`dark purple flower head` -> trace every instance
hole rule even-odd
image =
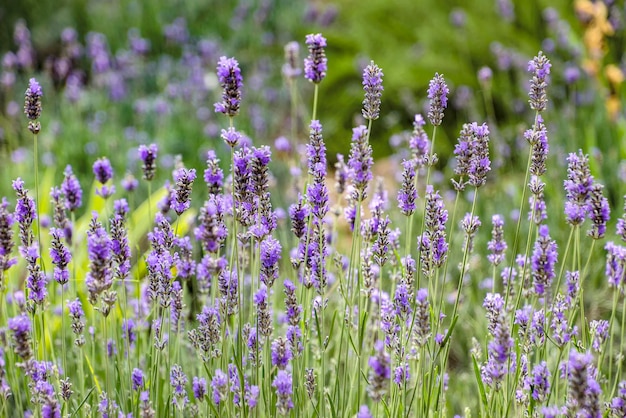
[[[586,216],[588,207],[587,204],[594,180],[590,172],[588,156],[583,154],[581,149],[577,154],[570,153],[567,159],[568,165],[567,174],[567,178],[564,182],[564,186],[566,194],[565,214],[567,222],[572,225],[577,225],[583,222]]]
[[[351,148],[348,163],[349,173],[353,188],[352,197],[356,202],[360,202],[366,199],[367,195],[367,187],[369,182],[372,178],[372,173],[371,168],[373,164],[372,149],[368,139],[369,133],[366,126],[361,125],[353,129]]]
[[[569,356],[569,360],[566,366],[566,375],[569,383],[568,400],[567,407],[570,414],[576,417],[576,412],[585,410],[589,400],[589,396],[590,381],[596,382],[591,376],[594,358],[592,354],[588,352],[584,353],[580,353],[575,349],[571,349]],[[590,416],[596,417],[595,415],[583,415]]]
[[[132,389],[136,391],[137,391],[143,388],[144,384],[144,374],[142,370],[137,368],[134,368],[131,375],[132,385]]]
[[[9,269],[12,265],[16,264],[17,260],[10,256],[13,248],[13,231],[12,227],[15,221],[14,216],[8,209],[8,201],[3,197],[0,203],[0,277],[3,272]],[[2,291],[4,283],[0,280],[0,292]]]
[[[403,161],[402,166],[403,164],[402,184],[397,196],[398,201],[398,205],[402,214],[408,216],[412,215],[416,208],[416,201],[418,196],[415,184],[416,171],[415,169],[416,161],[412,159]]]
[[[97,181],[103,185],[107,183],[113,176],[113,170],[110,162],[107,157],[102,157],[94,162],[93,167],[93,172]]]
[[[299,195],[298,199],[298,203],[292,204],[289,208],[289,214],[291,221],[291,231],[295,234],[297,238],[303,237],[306,232],[307,222],[309,211],[307,205],[305,204],[303,196]]]
[[[277,401],[276,405],[277,411],[280,415],[287,415],[294,406],[292,400],[292,395],[293,391],[292,386],[292,375],[285,370],[279,370],[271,385],[276,389]]]
[[[55,267],[54,270],[54,278],[56,282],[62,285],[67,283],[69,279],[69,271],[67,267],[72,257],[70,252],[64,242],[65,234],[61,229],[51,228],[50,231],[51,240],[50,247],[50,254],[51,260]]]
[[[243,80],[238,62],[233,58],[228,58],[223,56],[218,60],[217,74],[220,84],[223,89],[221,102],[215,103],[215,111],[233,117],[239,113],[240,105],[242,94],[241,90],[243,86]]]
[[[536,295],[544,296],[551,286],[552,280],[555,276],[555,266],[558,256],[556,242],[550,238],[548,225],[540,225],[538,232],[538,236],[536,241],[531,259],[531,273],[533,278]]]
[[[363,71],[363,82],[362,82],[365,93],[362,112],[364,118],[368,120],[375,120],[379,118],[381,99],[383,88],[382,83],[383,73],[381,69],[372,61]]]
[[[82,205],[82,190],[79,181],[73,173],[71,165],[67,165],[64,171],[64,179],[61,186],[61,190],[65,196],[65,200],[67,209],[71,212],[73,212]]]
[[[395,313],[398,318],[402,320],[407,321],[409,317],[412,312],[410,301],[410,294],[408,286],[405,284],[401,284],[396,287],[396,290],[394,296],[394,302]]]
[[[407,385],[410,380],[410,369],[409,364],[406,362],[401,365],[397,366],[394,370],[394,383],[399,386],[401,389],[406,382]]]
[[[292,352],[291,345],[287,339],[283,337],[279,337],[273,341],[271,347],[271,351],[272,365],[273,365],[282,370],[284,370],[288,365],[292,357]]]
[[[261,263],[260,272],[260,280],[269,288],[271,288],[276,278],[278,278],[278,262],[281,257],[281,246],[278,240],[277,240],[271,236],[267,236],[260,244],[260,259]]]
[[[325,177],[327,172],[327,167],[326,149],[322,134],[322,126],[318,120],[312,120],[310,124],[309,137],[309,142],[307,145],[307,153],[308,159],[307,161],[309,174],[317,179],[321,179]]]
[[[42,110],[41,99],[43,94],[41,87],[35,78],[31,78],[29,81],[29,86],[25,93],[25,97],[24,112],[29,120],[29,128],[35,135],[40,131],[40,124],[36,121],[40,118]]]
[[[532,396],[534,400],[540,403],[545,401],[550,391],[550,372],[545,361],[542,361],[533,368],[531,380]]]
[[[217,194],[221,192],[223,186],[224,180],[224,174],[222,170],[219,165],[220,160],[218,159],[216,153],[212,150],[207,151],[207,167],[204,172],[204,180],[208,188],[209,194]]]
[[[31,340],[30,331],[31,333],[31,321],[27,314],[24,314],[8,319],[8,328],[11,332],[14,352],[21,358],[24,360],[28,360],[32,357]]]
[[[444,111],[447,107],[447,96],[449,93],[448,87],[442,75],[436,73],[433,79],[430,81],[428,91],[428,98],[430,102],[428,114],[428,119],[432,125],[437,126],[441,124],[444,116]]]
[[[372,400],[376,402],[380,401],[386,394],[388,386],[388,382],[391,376],[390,358],[389,354],[385,352],[385,345],[383,341],[378,340],[375,344],[375,355],[369,358],[368,364],[370,368],[369,375],[369,385],[367,389],[369,395]]]
[[[620,290],[624,294],[626,287],[626,277],[625,273],[626,269],[626,247],[616,245],[612,242],[608,242],[605,246],[607,252],[605,270],[605,274],[608,280],[609,286]]]
[[[587,234],[594,239],[599,239],[604,237],[606,230],[606,224],[610,217],[610,208],[608,200],[603,193],[604,186],[594,182],[589,192],[589,197],[588,201],[587,212],[592,223],[591,227]]]
[[[312,34],[306,35],[306,40],[305,42],[310,53],[304,61],[304,66],[305,78],[316,84],[320,83],[326,75],[327,67],[327,60],[324,49],[327,45],[326,40],[320,33],[316,34]]]
[[[20,225],[20,234],[22,229],[29,229],[33,222],[37,217],[37,213],[34,200],[28,196],[28,190],[24,188],[24,181],[20,178],[18,178],[12,182],[12,186],[16,193],[17,197],[17,201],[14,214],[17,221]]]
[[[242,140],[243,134],[237,131],[236,131],[234,127],[230,127],[227,129],[221,129],[221,138],[232,148],[236,146]]]
[[[158,146],[153,143],[148,146],[144,145],[143,144],[139,146],[138,151],[139,156],[142,162],[143,178],[148,181],[151,181],[154,177],[156,170],[156,160],[158,152]]]
[[[98,300],[101,294],[112,286],[113,277],[111,250],[112,245],[111,240],[106,231],[95,216],[91,221],[87,237],[87,245],[90,267],[85,280],[87,286],[89,299],[90,303],[95,304]]]
[[[531,109],[540,112],[546,109],[547,101],[546,89],[548,82],[548,77],[550,73],[551,63],[541,50],[528,64],[528,70],[532,76],[530,83],[529,97],[529,101]]]
[[[193,183],[196,177],[196,173],[195,169],[190,169],[180,168],[174,171],[173,175],[175,183],[175,187],[172,193],[172,206],[174,210],[179,216],[190,207],[191,192]]]
[[[192,388],[193,390],[194,398],[200,401],[203,401],[207,393],[207,382],[205,378],[199,378],[194,376],[192,382]]]

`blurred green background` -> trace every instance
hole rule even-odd
[[[30,0],[0,4],[0,44],[3,55],[3,81],[0,96],[0,123],[3,158],[28,165],[31,141],[21,109],[23,92],[30,76],[38,76],[44,87],[43,131],[41,137],[43,164],[62,167],[71,162],[79,173],[88,173],[93,160],[103,154],[115,153],[114,164],[120,174],[127,170],[139,174],[134,150],[139,143],[157,142],[170,165],[174,155],[181,154],[188,165],[201,167],[205,149],[220,148],[219,131],[228,122],[214,113],[212,105],[220,96],[214,73],[219,55],[236,56],[242,67],[245,87],[242,114],[235,124],[257,143],[272,143],[278,136],[290,134],[289,92],[281,75],[284,44],[295,39],[301,46],[301,59],[305,54],[304,35],[321,31],[328,39],[329,76],[320,85],[319,118],[323,123],[331,157],[349,150],[350,129],[360,122],[361,71],[373,59],[385,72],[381,120],[374,124],[372,139],[376,158],[391,154],[390,138],[410,129],[414,113],[424,112],[426,87],[435,72],[443,73],[453,92],[441,135],[439,155],[446,165],[462,122],[487,120],[493,126],[495,165],[515,166],[522,133],[531,118],[526,102],[528,60],[542,48],[553,62],[550,91],[550,110],[546,116],[554,144],[572,150],[591,147],[610,162],[607,173],[614,173],[624,156],[622,109],[612,117],[606,111],[606,101],[612,93],[621,103],[623,88],[611,85],[605,71],[609,64],[624,72],[624,6],[606,0],[604,19],[616,28],[611,35],[602,35],[602,56],[596,60],[585,41],[591,18],[580,11],[595,4],[582,0],[575,8],[571,1],[504,1],[500,0],[456,1],[308,1],[299,0],[217,1],[168,1],[162,0],[106,1],[71,0],[34,2]],[[299,143],[305,140],[312,98],[312,86],[303,79],[299,81]],[[493,70],[493,80],[480,84],[476,74],[483,65]],[[108,61],[106,70],[97,72],[98,63],[104,54]],[[66,28],[75,29],[75,41],[63,43],[71,34]],[[0,192],[7,193],[7,182],[3,182]]]

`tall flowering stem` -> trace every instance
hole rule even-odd
[[[541,117],[540,112],[546,109],[547,101],[547,76],[549,75],[551,65],[548,59],[540,51],[538,55],[528,62],[528,70],[531,74],[531,87],[529,93],[529,100],[531,109],[535,110],[535,114],[533,126],[533,132],[540,132],[543,121]],[[521,199],[518,219],[512,248],[511,259],[508,270],[512,273],[518,248],[523,210],[526,200],[526,194],[533,165],[533,155],[537,156],[537,147],[532,140],[530,145]],[[531,222],[529,226],[524,265],[522,269],[522,278],[526,273],[527,259],[529,254],[533,223]],[[509,273],[509,275],[504,305],[508,307],[508,300],[510,292],[510,286],[512,281]],[[522,292],[521,287],[514,308],[517,309]],[[540,137],[535,135],[530,138],[536,138],[540,143]],[[534,211],[535,207],[533,205],[533,211],[532,218],[534,218]],[[524,281],[520,279],[520,286]]]
[[[302,72],[301,68],[299,66],[299,55],[300,47],[298,43],[293,41],[285,45],[284,49],[285,55],[285,63],[282,70],[283,75],[286,79],[289,86],[290,94],[290,112],[291,136],[290,141],[292,150],[296,149],[297,142],[298,114],[298,100],[297,81]]]
[[[28,127],[33,135],[33,154],[35,174],[35,187],[36,191],[35,198],[36,205],[38,205],[40,201],[39,196],[39,181],[38,158],[38,134],[41,129],[41,124],[39,120],[42,112],[42,106],[41,99],[43,95],[42,88],[35,78],[31,78],[29,81],[29,85],[25,93],[25,98],[24,111],[29,121]],[[39,216],[37,218],[37,235],[39,248],[41,248],[41,229]],[[40,263],[42,270],[44,267],[43,262],[40,258]]]
[[[317,120],[318,88],[321,81],[325,78],[327,69],[327,59],[325,53],[325,47],[328,45],[326,39],[319,33],[306,35],[306,40],[305,42],[310,53],[304,61],[304,70],[305,78],[314,84],[314,97],[312,115],[311,120]]]

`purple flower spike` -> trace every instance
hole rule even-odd
[[[13,231],[12,226],[15,222],[14,215],[8,211],[8,201],[3,197],[0,206],[0,276],[2,276],[2,272],[6,271],[17,262],[16,258],[10,256],[14,245],[13,240]],[[4,284],[2,280],[0,280],[0,292],[2,292]]]
[[[268,288],[272,287],[274,282],[278,277],[278,262],[281,257],[281,246],[278,240],[268,235],[260,244],[260,259],[261,263],[260,272],[260,279]]]
[[[327,60],[324,49],[327,45],[326,40],[320,33],[316,34],[310,34],[306,36],[306,44],[309,51],[309,55],[304,61],[304,66],[305,78],[316,84],[320,83],[326,75],[327,67]]]
[[[544,296],[549,289],[555,274],[555,266],[558,256],[556,242],[550,238],[548,226],[540,225],[538,232],[538,236],[531,259],[531,273],[533,278],[536,295]]]
[[[132,389],[136,391],[138,391],[143,388],[144,384],[144,374],[142,370],[137,368],[134,368],[131,375],[132,381]]]
[[[231,127],[227,129],[229,130],[223,129],[222,128],[221,134],[221,138],[232,148],[234,148],[241,140],[243,136],[240,132],[236,131],[234,127]]]
[[[21,314],[21,315],[8,319],[8,328],[11,332],[14,352],[21,358],[24,360],[28,360],[32,357],[31,340],[31,323],[27,314]]]
[[[101,184],[106,184],[113,176],[113,170],[110,162],[107,157],[102,157],[97,160],[93,165],[93,172],[97,181]]]
[[[284,337],[280,337],[272,342],[271,348],[271,352],[272,364],[282,370],[284,370],[287,366],[292,357],[292,353],[291,346],[288,340]]]
[[[438,127],[442,122],[444,115],[444,111],[447,107],[447,96],[449,93],[449,89],[442,75],[436,73],[433,79],[430,81],[428,91],[428,98],[430,101],[430,105],[428,113],[428,118],[431,124]]]
[[[35,78],[31,78],[29,81],[29,86],[25,93],[25,97],[24,112],[29,120],[29,130],[36,135],[40,130],[41,126],[38,120],[40,118],[42,110],[41,98],[43,94],[41,87]]]
[[[540,112],[546,109],[547,101],[546,89],[548,80],[547,79],[550,73],[551,63],[541,50],[528,64],[528,70],[532,75],[530,83],[529,98],[530,108],[539,112]]]
[[[198,400],[203,401],[207,393],[207,382],[205,378],[203,378],[193,377],[192,383],[192,387],[194,396],[194,398]]]
[[[375,355],[369,358],[368,363],[370,367],[369,378],[369,385],[367,389],[369,396],[373,401],[378,402],[385,396],[388,386],[388,381],[391,376],[390,358],[389,354],[385,352],[385,344],[380,340],[375,343]]]
[[[383,88],[382,83],[383,71],[372,61],[365,69],[363,73],[363,86],[365,93],[362,112],[364,118],[368,120],[375,120],[379,118],[381,99]]]
[[[604,237],[606,230],[606,224],[610,217],[610,208],[608,200],[603,194],[603,186],[597,183],[594,183],[590,190],[588,204],[587,212],[592,223],[591,227],[587,234],[594,239],[599,239]]]
[[[406,216],[412,215],[416,208],[416,201],[418,197],[417,191],[415,185],[416,170],[415,169],[415,160],[406,160],[401,164],[403,165],[402,184],[397,196],[398,205],[402,214]]]
[[[217,73],[220,84],[223,88],[222,101],[214,104],[215,111],[233,117],[239,113],[241,99],[242,95],[241,90],[243,86],[243,80],[238,62],[233,58],[228,58],[223,56],[218,60]]]
[[[72,213],[82,205],[82,190],[79,181],[73,173],[71,165],[67,165],[64,171],[64,179],[61,186],[61,190],[65,196],[66,208]]]
[[[371,168],[373,164],[372,149],[368,139],[368,131],[366,126],[361,125],[353,129],[352,142],[348,164],[350,177],[352,181],[353,187],[352,198],[357,202],[361,202],[367,198],[367,187],[369,182],[372,178],[372,173]]]
[[[276,394],[278,399],[276,404],[277,412],[281,415],[287,415],[294,406],[292,399],[292,395],[293,391],[292,386],[292,375],[288,372],[284,370],[279,370],[275,378],[272,383],[272,385],[276,390]]]
[[[144,145],[139,145],[138,152],[139,156],[142,161],[143,178],[148,181],[151,181],[154,177],[156,170],[156,161],[158,150],[157,145],[153,143],[148,146]]]
[[[67,267],[72,257],[70,251],[64,243],[65,234],[61,229],[51,228],[50,233],[51,238],[50,249],[50,255],[52,262],[55,266],[54,271],[54,278],[56,282],[62,285],[67,283],[69,279],[69,271]]]
[[[191,192],[193,183],[196,177],[196,173],[195,169],[190,169],[180,168],[174,172],[175,188],[172,193],[172,207],[179,216],[190,207]]]

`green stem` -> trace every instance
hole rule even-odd
[[[315,120],[316,120],[317,114],[318,96],[319,84],[316,83],[314,86],[314,98],[313,103],[312,118],[310,119]]]

